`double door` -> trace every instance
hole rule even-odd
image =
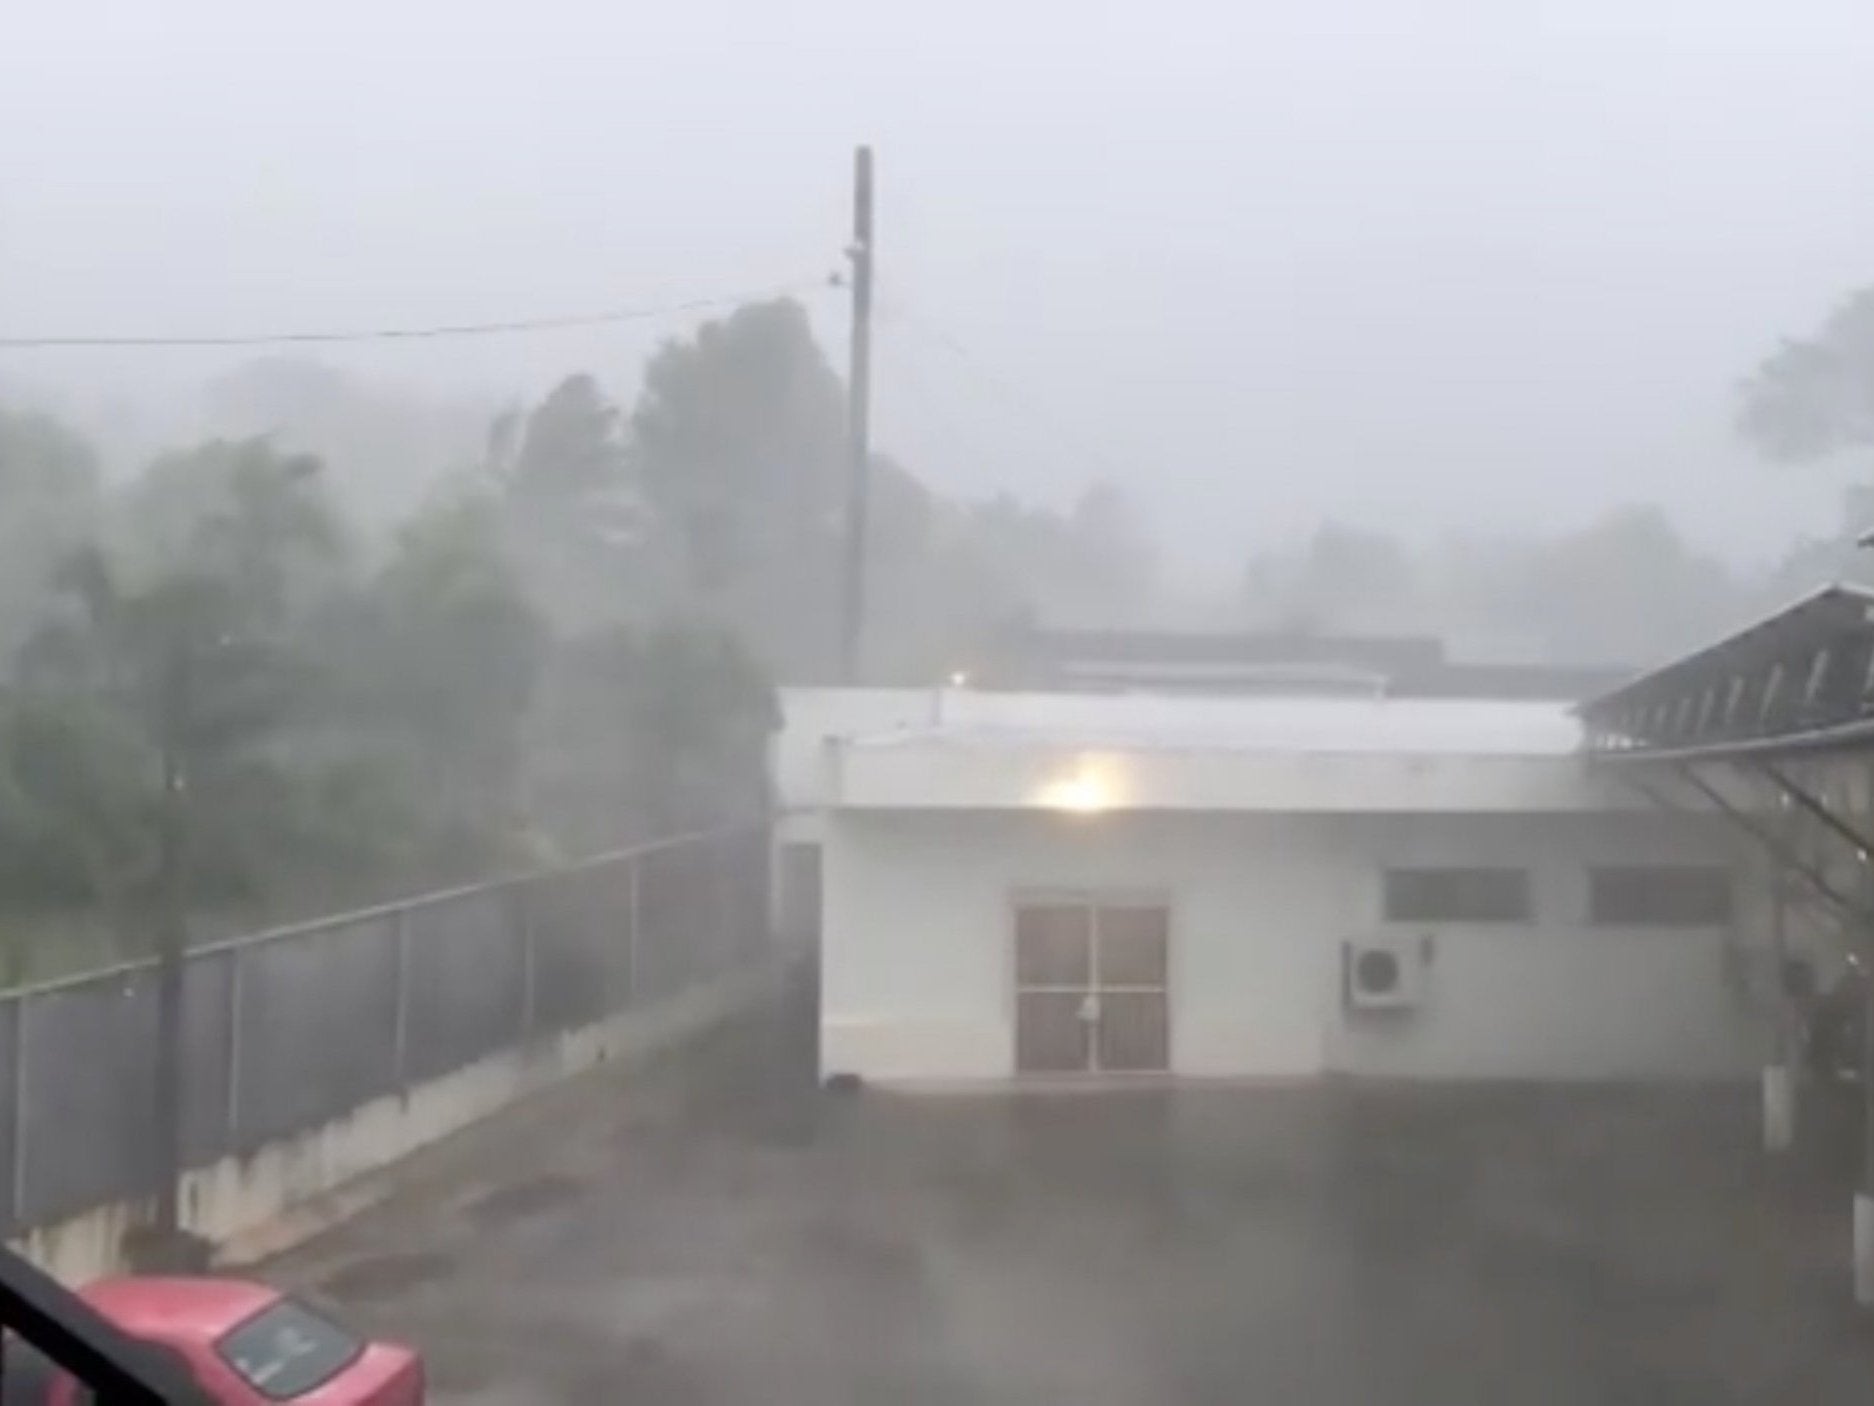
[[[1014,926],[1016,1069],[1023,1073],[1163,1073],[1169,1065],[1169,909],[1163,902],[1092,895],[1047,896],[1017,899]]]

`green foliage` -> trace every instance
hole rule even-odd
[[[625,619],[641,621],[669,601],[668,566],[660,557],[618,409],[607,400],[592,377],[568,377],[529,415],[504,417],[490,437],[490,469],[505,548],[537,609],[563,634],[577,634]]]
[[[145,893],[153,866],[153,827],[159,793],[159,762],[147,738],[132,728],[118,710],[84,697],[48,698],[13,690],[0,699],[0,890],[13,903],[67,904],[96,902],[114,910]]]
[[[765,805],[765,741],[780,719],[770,678],[734,635],[706,625],[668,623],[642,632],[618,625],[566,643],[546,681],[537,723],[531,791],[548,811],[566,819],[578,847],[590,849],[630,838],[695,827],[726,815],[747,814]]]
[[[692,340],[669,342],[649,363],[631,423],[650,507],[673,542],[683,594],[737,634],[786,678],[824,677],[834,661],[835,594],[843,526],[841,493],[844,425],[841,385],[820,351],[801,305],[785,300],[746,306],[725,319],[705,324]]]
[[[827,681],[835,664],[844,545],[847,454],[843,387],[815,341],[805,311],[791,300],[752,305],[664,347],[650,363],[630,422],[652,526],[668,536],[677,586],[669,598],[735,634],[780,677],[790,682]],[[1156,585],[1156,563],[1131,503],[1112,485],[1096,484],[1066,514],[1025,505],[1005,495],[977,504],[958,504],[933,493],[902,467],[881,454],[872,463],[868,533],[868,601],[865,652],[870,679],[924,683],[983,653],[1014,619],[1038,613],[1056,621],[1121,621],[1136,615]]]
[[[324,463],[334,492],[348,503],[362,532],[375,538],[379,526],[397,521],[417,507],[430,483],[440,474],[472,462],[481,447],[489,412],[477,401],[436,399],[418,392],[414,387],[379,383],[297,356],[267,356],[239,366],[206,386],[203,407],[210,433],[238,440],[264,435],[291,449],[317,455]]]
[[[1809,461],[1845,450],[1874,447],[1874,287],[1846,297],[1811,337],[1785,340],[1743,385],[1738,421],[1740,431],[1767,456],[1787,462]]]
[[[0,408],[0,660],[11,655],[34,626],[36,606],[56,566],[93,528],[100,503],[99,471],[95,454],[73,431],[47,416]]]
[[[406,524],[391,557],[371,579],[332,605],[317,624],[315,656],[321,681],[316,753],[336,765],[348,756],[370,755],[378,775],[395,781],[375,788],[343,769],[326,776],[336,798],[371,818],[413,813],[413,842],[404,849],[424,867],[458,875],[492,854],[514,810],[524,723],[549,645],[545,629],[502,550],[495,506],[482,496],[465,495],[438,501]]]
[[[95,453],[77,433],[48,415],[27,411],[14,411],[0,405],[0,496],[8,501],[21,502],[45,499],[93,499],[98,489],[98,467]]]
[[[335,551],[333,523],[311,492],[316,466],[253,444],[217,445],[161,461],[127,491],[126,541],[114,552],[94,544],[72,553],[55,574],[41,624],[19,651],[0,754],[15,844],[33,860],[8,876],[5,897],[13,902],[69,900],[81,892],[115,932],[119,948],[132,949],[146,936],[158,844],[160,777],[169,771],[187,788],[195,896],[210,899],[252,892],[295,781],[269,747],[294,712],[304,678],[293,652],[293,567]]]
[[[319,461],[307,455],[281,452],[266,438],[212,442],[192,450],[159,458],[129,487],[118,507],[112,545],[125,573],[133,579],[158,577],[184,569],[211,577],[239,595],[255,623],[277,629],[333,578],[343,558],[344,534]]]
[[[1669,656],[1725,629],[1750,608],[1749,591],[1718,561],[1690,547],[1656,506],[1631,506],[1613,509],[1577,529],[1543,537],[1451,540],[1430,551],[1416,550],[1383,532],[1336,523],[1325,524],[1301,554],[1258,556],[1245,575],[1250,617],[1262,627],[1362,633],[1415,633],[1441,636],[1468,655],[1591,665],[1643,665]]]
[[[1689,547],[1660,508],[1650,505],[1619,508],[1605,514],[1583,528],[1543,543],[1498,595],[1500,617],[1532,621],[1544,656],[1572,662],[1646,664],[1677,654],[1719,634],[1737,621],[1741,592],[1722,563]]]

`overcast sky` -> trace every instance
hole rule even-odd
[[[1804,527],[1827,527],[1846,466],[1793,472],[1756,464],[1729,433],[1732,387],[1781,333],[1807,330],[1845,290],[1874,280],[1874,4],[1866,0],[1170,0],[1104,5],[1072,0],[686,0],[666,6],[550,0],[329,0],[287,7],[236,0],[11,0],[0,8],[0,326],[11,333],[216,331],[460,320],[588,310],[811,281],[839,262],[852,143],[871,140],[880,160],[879,440],[937,484],[1058,499],[1095,474],[1124,479],[1191,562],[1219,564],[1332,513],[1420,533],[1452,526],[1545,527],[1630,498],[1664,501],[1702,538],[1737,554],[1766,555]],[[625,390],[654,328],[344,352],[336,362],[428,384],[535,390],[563,371],[592,368]],[[0,378],[127,386],[148,397],[223,364],[204,353],[130,357],[0,354]],[[833,353],[843,361],[841,305],[833,292],[814,293]]]

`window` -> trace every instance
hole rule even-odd
[[[1638,867],[1601,867],[1590,870],[1589,921],[1600,926],[1723,926],[1732,916],[1732,881],[1729,871],[1718,867],[1681,865]]]
[[[216,1344],[218,1353],[246,1381],[270,1400],[285,1401],[300,1397],[328,1382],[358,1357],[365,1346],[359,1338],[293,1300],[283,1299],[230,1331]]]
[[[1383,911],[1386,922],[1437,923],[1517,923],[1529,921],[1531,910],[1527,870],[1506,868],[1417,868],[1386,870],[1384,877]]]

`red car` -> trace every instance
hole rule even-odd
[[[307,1303],[256,1282],[231,1279],[134,1277],[99,1281],[79,1291],[79,1297],[126,1334],[177,1354],[212,1401],[231,1406],[292,1402],[307,1406],[421,1406],[426,1396],[422,1360],[408,1347],[365,1340]],[[44,1406],[85,1406],[91,1395],[81,1384],[41,1359]],[[20,1358],[19,1345],[10,1345],[6,1355],[7,1400],[24,1399],[22,1375],[36,1375]]]

